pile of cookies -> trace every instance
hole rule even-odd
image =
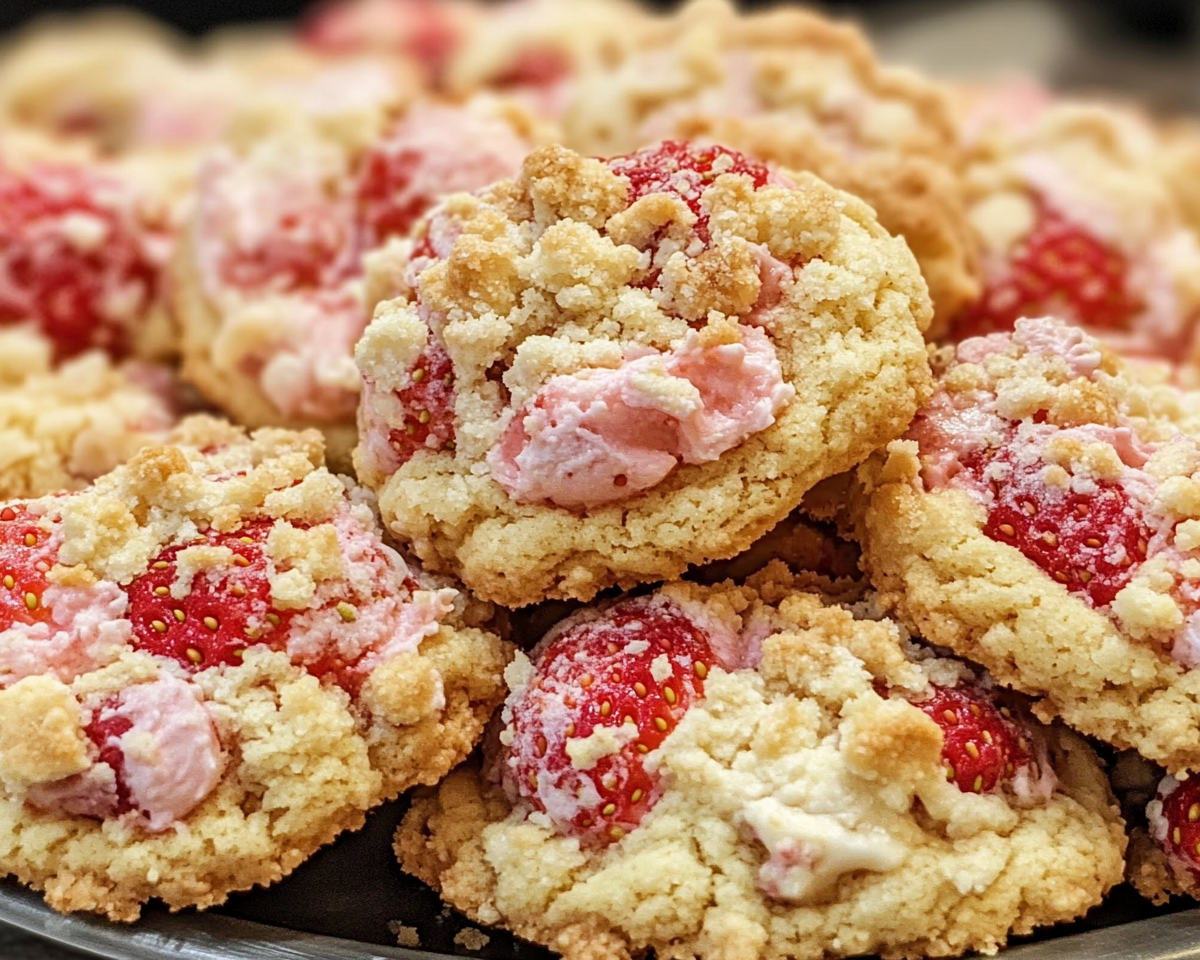
[[[1062,99],[1024,81],[960,87],[881,64],[858,30],[795,7],[741,14],[725,0],[695,0],[668,15],[613,0],[332,0],[289,29],[221,33],[191,46],[138,19],[86,18],[43,24],[11,39],[0,62],[0,871],[42,891],[52,907],[132,922],[149,900],[202,909],[281,878],[380,804],[415,788],[394,845],[400,864],[467,916],[577,959],[961,955],[1084,914],[1126,878],[1153,902],[1200,889],[1200,663],[1200,132],[1123,105]]]

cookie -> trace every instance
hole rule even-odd
[[[1007,936],[1080,915],[1122,878],[1125,836],[1114,801],[1094,753],[1062,726],[1044,727],[1028,717],[981,672],[918,645],[896,623],[877,618],[869,600],[849,609],[794,587],[784,566],[775,563],[742,587],[670,584],[652,594],[582,611],[560,624],[539,644],[532,663],[521,654],[506,674],[510,687],[494,759],[481,771],[466,767],[414,802],[396,837],[401,867],[435,887],[446,901],[476,922],[501,926],[570,958],[644,956],[815,958],[871,954],[900,958],[995,952]]]
[[[960,153],[950,105],[940,87],[911,72],[880,66],[868,41],[856,27],[831,21],[815,12],[793,8],[741,14],[725,0],[695,0],[672,17],[660,18],[643,27],[620,58],[595,62],[579,77],[563,118],[565,144],[586,154],[605,155],[632,150],[667,136],[723,144],[790,169],[807,170],[872,204],[887,231],[904,236],[922,269],[936,310],[930,337],[944,333],[950,319],[979,293],[974,240],[962,201],[959,172]]]
[[[211,401],[246,425],[317,426],[327,433],[335,462],[344,462],[354,442],[354,420],[361,382],[351,353],[370,317],[370,291],[364,286],[363,259],[394,238],[401,239],[443,192],[478,187],[516,171],[529,146],[515,113],[487,102],[461,107],[428,104],[414,107],[398,120],[381,119],[375,140],[366,146],[322,135],[301,117],[290,130],[273,129],[238,150],[224,147],[207,156],[201,171],[193,219],[173,265],[173,303],[183,329],[184,374]]]
[[[164,287],[164,272],[173,241],[173,209],[163,196],[145,188],[122,166],[91,160],[85,152],[50,150],[44,140],[4,135],[0,167],[0,330],[29,324],[53,343],[55,362],[98,348],[119,359],[132,355],[154,360],[170,355],[173,343]]]
[[[367,493],[325,470],[319,434],[266,430],[250,435],[214,420],[186,420],[166,445],[149,447],[81,493],[0,503],[0,806],[0,870],[42,891],[59,911],[96,911],[114,920],[133,921],[148,898],[159,898],[172,909],[218,905],[232,892],[276,881],[341,832],[361,826],[366,810],[417,783],[433,784],[469,753],[501,698],[508,647],[483,626],[489,610],[444,582],[431,580],[382,542]]]
[[[1173,895],[1200,898],[1200,780],[1193,777],[1181,782],[1169,774],[1157,783],[1150,801],[1144,804],[1142,822],[1130,832],[1128,878],[1137,891],[1156,904],[1166,903]]]
[[[805,174],[783,174],[729,150],[667,142],[634,154],[599,162],[553,146],[532,152],[517,178],[472,195],[454,195],[433,213],[407,267],[412,292],[380,307],[356,352],[365,383],[355,464],[363,482],[379,490],[386,524],[433,569],[452,572],[485,598],[515,607],[550,597],[589,599],[605,587],[675,577],[690,565],[735,555],[786,516],[815,482],[854,463],[905,426],[929,388],[922,333],[931,312],[923,284],[908,248],[880,228],[866,205]]]
[[[980,239],[985,280],[982,296],[954,319],[954,339],[1013,329],[1015,319],[1050,314],[1085,328],[1128,357],[1147,357],[1178,362],[1194,358],[1195,322],[1200,310],[1200,247],[1160,166],[1163,139],[1147,118],[1132,110],[1106,104],[1056,99],[1025,82],[984,88],[970,94],[962,123],[971,149],[963,180],[972,226]]]
[[[370,53],[403,58],[416,67],[426,86],[432,90],[444,90],[448,65],[471,33],[487,15],[485,8],[472,0],[330,0],[310,8],[299,25],[299,40],[304,47],[325,57],[340,58]]]
[[[48,341],[25,329],[0,331],[0,500],[37,497],[61,490],[78,489],[125,461],[142,447],[164,438],[177,416],[176,384],[165,369],[144,364],[113,365],[102,352],[92,351],[52,369],[52,348]]]
[[[1017,321],[1015,333],[966,340],[943,356],[938,389],[905,438],[875,456],[857,472],[862,491],[853,504],[866,568],[889,610],[928,639],[982,664],[1001,682],[1039,698],[1034,708],[1042,717],[1060,716],[1077,730],[1148,757],[1175,773],[1200,766],[1200,675],[1196,675],[1200,571],[1193,531],[1200,531],[1200,501],[1192,498],[1200,462],[1200,442],[1167,413],[1160,392],[1134,379],[1109,350],[1077,328],[1049,319]]]

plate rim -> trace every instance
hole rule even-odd
[[[41,894],[7,880],[0,883],[0,922],[53,943],[106,960],[161,960],[166,956],[186,960],[446,960],[450,955],[415,949],[380,946],[368,943],[300,932],[210,912],[186,911],[174,914],[154,910],[132,925],[115,924],[91,914],[61,915],[45,904]]]

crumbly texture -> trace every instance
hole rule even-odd
[[[866,205],[808,175],[797,175],[793,185],[751,189],[745,176],[717,175],[702,201],[710,211],[714,243],[693,259],[677,251],[663,270],[663,290],[650,297],[642,280],[647,255],[639,250],[663,223],[684,231],[672,249],[686,245],[694,217],[680,199],[654,193],[628,205],[625,182],[600,163],[554,147],[531,153],[518,180],[474,195],[449,198],[430,230],[455,237],[451,251],[419,272],[416,293],[380,307],[356,353],[369,388],[359,416],[366,425],[355,459],[361,480],[378,489],[386,523],[431,569],[453,572],[484,598],[516,607],[550,597],[590,598],[603,588],[678,576],[688,565],[736,555],[788,514],[815,482],[854,463],[904,428],[930,388],[922,332],[930,318],[929,301],[910,251],[880,227]],[[590,368],[620,368],[625,350],[667,351],[700,329],[701,342],[727,343],[733,320],[753,314],[765,287],[754,257],[765,254],[789,264],[777,305],[762,317],[786,383],[796,388],[773,422],[711,462],[679,466],[657,484],[636,495],[580,512],[540,502],[516,503],[488,472],[486,457],[514,416],[551,378]],[[407,386],[409,368],[433,340],[423,316],[437,317],[433,331],[453,362],[455,449],[422,450],[388,476],[388,431],[403,427],[390,405],[393,392]]]
[[[1200,245],[1188,218],[1188,205],[1169,166],[1179,153],[1143,113],[1118,104],[1057,98],[1017,80],[961,95],[961,124],[968,149],[962,180],[970,226],[978,240],[986,287],[991,277],[1004,275],[1005,265],[1021,253],[1044,210],[1053,211],[1098,240],[1126,263],[1129,315],[1096,326],[1091,330],[1124,355],[1154,357],[1175,363],[1194,358],[1195,317],[1200,309]],[[1067,318],[1086,325],[1094,320],[1089,317]]]
[[[911,72],[882,66],[859,29],[806,10],[788,8],[740,15],[726,0],[695,0],[672,17],[661,17],[642,29],[616,64],[599,62],[581,76],[564,115],[564,143],[581,152],[603,156],[626,151],[662,137],[675,136],[727,145],[790,169],[811,171],[839,188],[867,200],[888,232],[904,236],[920,265],[936,310],[929,337],[941,336],[956,312],[979,293],[976,242],[968,222],[959,179],[960,152],[949,104],[941,88]]]
[[[486,101],[460,107],[421,105],[402,115],[403,97],[360,103],[352,96],[338,109],[307,113],[292,103],[287,110],[264,94],[232,122],[231,144],[212,152],[202,164],[195,207],[172,264],[173,305],[182,327],[184,375],[237,422],[253,427],[318,428],[325,434],[331,462],[346,471],[355,439],[354,416],[361,382],[352,353],[378,299],[394,296],[384,268],[372,267],[388,243],[407,246],[403,235],[377,237],[360,222],[369,204],[384,205],[384,197],[365,200],[357,194],[376,163],[391,171],[381,176],[395,206],[415,220],[419,208],[450,188],[477,187],[514,172],[536,132],[533,120],[514,103]],[[459,153],[447,158],[440,147],[451,139],[459,142]],[[340,82],[332,69],[325,83]]]
[[[971,354],[945,366],[934,398],[914,423],[910,438],[894,442],[859,468],[851,508],[867,571],[889,611],[928,639],[984,665],[998,681],[1039,698],[1034,710],[1044,718],[1059,716],[1077,730],[1155,760],[1174,772],[1200,766],[1200,675],[1194,669],[1192,588],[1200,568],[1193,558],[1200,526],[1192,518],[1200,445],[1166,414],[1187,399],[1166,386],[1149,387],[1130,375],[1112,353],[1072,329],[1037,320],[1037,328],[1079,348],[1069,363],[1066,349],[1026,347],[1004,336],[964,342]],[[1099,603],[1060,573],[1058,580],[1019,549],[984,532],[995,497],[988,486],[1004,473],[985,474],[977,483],[963,463],[1009,433],[1017,439],[1012,462],[1019,465],[1026,449],[1048,489],[1090,492],[1103,483],[1126,492],[1128,513],[1144,526],[1147,551],[1124,566],[1115,599]]]
[[[59,490],[78,489],[128,459],[141,448],[163,437],[174,421],[174,406],[168,393],[172,386],[170,375],[161,370],[132,366],[116,367],[101,353],[91,353],[51,371],[51,346],[42,338],[25,330],[0,330],[0,500],[41,496]]]
[[[443,80],[447,92],[456,98],[504,88],[544,114],[558,116],[575,77],[589,69],[615,60],[638,40],[651,21],[643,5],[623,0],[575,0],[567,5],[552,0],[528,0],[528,2],[490,9],[466,22],[461,40],[449,58]]]
[[[675,602],[699,606],[726,623],[768,622],[759,669],[711,670],[703,694],[647,763],[668,777],[662,798],[638,827],[612,846],[588,852],[509,800],[474,769],[457,770],[432,794],[418,798],[397,834],[396,849],[403,868],[438,889],[445,900],[477,922],[499,925],[572,958],[685,957],[819,957],[868,954],[899,958],[996,952],[1008,935],[1082,914],[1122,878],[1125,835],[1106,780],[1088,746],[1060,726],[1044,732],[1059,787],[1046,799],[1022,807],[1006,793],[966,794],[944,778],[939,727],[902,697],[880,698],[877,682],[918,699],[945,660],[907,658],[895,623],[863,619],[812,594],[798,592],[778,563],[743,587],[665,587]],[[805,824],[828,856],[800,892],[769,896],[769,839],[755,812],[765,806]]]
[[[502,674],[512,649],[486,628],[490,609],[390,555],[388,580],[376,582],[358,556],[383,550],[369,496],[326,471],[320,434],[265,430],[252,434],[214,420],[192,417],[175,430],[167,445],[149,447],[90,488],[70,498],[30,502],[52,534],[59,556],[48,577],[59,590],[95,591],[130,584],[166,545],[196,543],[201,528],[236,532],[246,520],[274,520],[265,548],[275,608],[307,610],[304,597],[321,599],[331,578],[345,577],[362,608],[337,604],[334,639],[344,644],[394,592],[400,604],[386,636],[371,640],[360,686],[306,666],[305,630],[330,631],[313,611],[310,628],[292,626],[287,651],[251,641],[236,662],[192,671],[171,657],[151,655],[125,630],[34,673],[8,657],[24,648],[17,627],[0,633],[0,701],[11,720],[0,743],[0,869],[43,891],[58,911],[97,911],[114,920],[133,921],[147,900],[160,897],[172,910],[221,904],[231,892],[275,882],[343,831],[359,827],[368,809],[416,784],[434,784],[472,751],[504,693]],[[82,725],[112,697],[164,679],[194,691],[216,731],[224,771],[200,804],[164,829],[152,829],[136,810],[116,817],[73,816],[29,799],[33,788],[56,788],[65,777],[109,769],[89,755]],[[230,564],[230,550],[196,547],[179,553],[177,596],[187,596],[189,581]],[[333,532],[352,531],[348,550]]]

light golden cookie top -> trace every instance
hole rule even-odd
[[[771,422],[788,400],[795,359],[788,352],[798,333],[793,272],[814,269],[846,238],[846,199],[811,176],[789,179],[722,147],[699,150],[673,141],[628,157],[599,162],[556,147],[531,153],[516,182],[504,182],[476,195],[454,195],[435,213],[408,266],[411,295],[381,307],[356,352],[369,391],[361,413],[367,434],[359,452],[359,470],[375,483],[424,447],[467,462],[490,457],[493,473],[511,493],[513,465],[499,462],[520,454],[520,420],[555,402],[560,392],[626,390],[626,401],[686,422],[729,349],[727,389],[745,387],[746,398],[727,400],[728,431],[731,440],[686,462],[709,460]],[[656,483],[613,469],[625,497]],[[616,495],[594,491],[573,502],[601,502]],[[448,388],[431,395],[432,369]],[[548,498],[566,504],[570,493],[551,493]],[[756,425],[739,434],[738,416]],[[918,306],[915,321],[923,327],[928,315]]]
[[[1085,327],[1127,355],[1151,356],[1177,362],[1190,358],[1195,315],[1200,308],[1200,248],[1162,170],[1165,141],[1146,116],[1115,104],[1057,99],[1028,83],[1014,82],[964,93],[961,123],[969,158],[963,180],[972,225],[980,240],[986,277],[983,299],[959,319],[959,337],[1011,328],[1014,318],[1051,313]]]
[[[904,236],[920,264],[938,315],[934,332],[939,334],[961,307],[978,295],[975,242],[966,219],[959,181],[960,151],[949,105],[943,89],[910,72],[882,66],[859,29],[795,7],[740,14],[724,0],[696,0],[671,17],[659,17],[631,35],[621,57],[598,62],[578,78],[563,118],[564,143],[585,153],[603,155],[630,150],[663,137],[680,137],[704,143],[721,143],[787,169],[809,171],[870,203],[888,232]]]
[[[733,119],[771,118],[777,123],[777,140],[820,140],[825,151],[835,155],[873,150],[925,154],[946,163],[956,156],[955,132],[947,99],[937,86],[910,72],[881,65],[861,31],[806,10],[785,8],[742,15],[726,0],[694,0],[673,17],[658,19],[637,35],[637,45],[613,72],[600,65],[583,80],[564,121],[569,141],[583,151],[604,154],[628,150],[659,137],[696,135],[686,124],[714,117]]]
[[[47,340],[21,329],[0,331],[0,499],[38,497],[57,490],[77,489],[131,457],[138,449],[165,435],[175,419],[172,382],[166,371],[135,365],[114,367],[103,354],[94,351],[51,371],[51,349]]]
[[[915,421],[909,436],[916,441],[925,488],[934,491],[951,488],[967,492],[986,514],[983,530],[989,537],[1016,547],[1058,583],[1107,615],[1129,638],[1168,650],[1184,668],[1197,665],[1195,582],[1200,579],[1200,562],[1193,553],[1200,545],[1200,442],[1168,414],[1195,404],[1195,399],[1166,387],[1149,387],[1133,377],[1103,345],[1076,328],[1048,319],[1018,321],[1016,332],[963,341],[954,355],[947,352],[939,390]]]
[[[543,641],[536,665],[509,669],[510,694],[498,758],[511,804],[485,799],[487,812],[454,809],[463,785],[449,783],[439,798],[448,821],[474,823],[469,843],[448,834],[439,814],[421,826],[419,806],[399,836],[402,864],[438,884],[449,901],[485,923],[497,923],[576,957],[656,950],[717,957],[735,948],[750,957],[912,952],[919,944],[950,943],[958,950],[1002,944],[1010,926],[1047,922],[1057,910],[1079,911],[1119,878],[1123,838],[1097,767],[1061,765],[1059,734],[1002,713],[969,667],[917,647],[895,623],[875,618],[868,602],[850,610],[797,590],[783,566],[775,563],[744,588],[669,585],[656,595],[570,619]],[[1008,900],[987,921],[961,913],[966,889],[984,897],[1027,872],[1056,885],[1038,865],[1046,844],[1063,851],[1061,880],[1075,892],[1045,915],[1038,903]],[[598,815],[617,818],[643,780],[621,768],[638,763],[648,772],[656,800],[640,822],[597,845],[565,799],[554,804],[555,789],[583,780],[578,805],[614,796]],[[946,760],[1002,751],[1010,736],[1014,763],[991,789],[963,788]],[[710,639],[715,660],[692,699],[679,666],[695,650],[669,618],[686,619]],[[647,680],[634,663],[669,648],[649,696],[609,701],[608,671]],[[632,719],[615,719],[658,697],[669,732],[649,753],[637,753]],[[556,773],[562,722],[575,719],[573,698],[592,732],[566,727],[568,767]],[[622,623],[623,605],[639,604],[636,624]],[[612,704],[611,713],[584,708],[594,696]],[[1091,853],[1077,861],[1071,852],[1083,837]],[[535,793],[526,760],[539,757]],[[426,851],[414,831],[433,833]],[[971,726],[976,740],[956,739]],[[445,858],[434,870],[425,856]],[[605,643],[613,662],[600,663]],[[926,891],[916,904],[910,890]]]

